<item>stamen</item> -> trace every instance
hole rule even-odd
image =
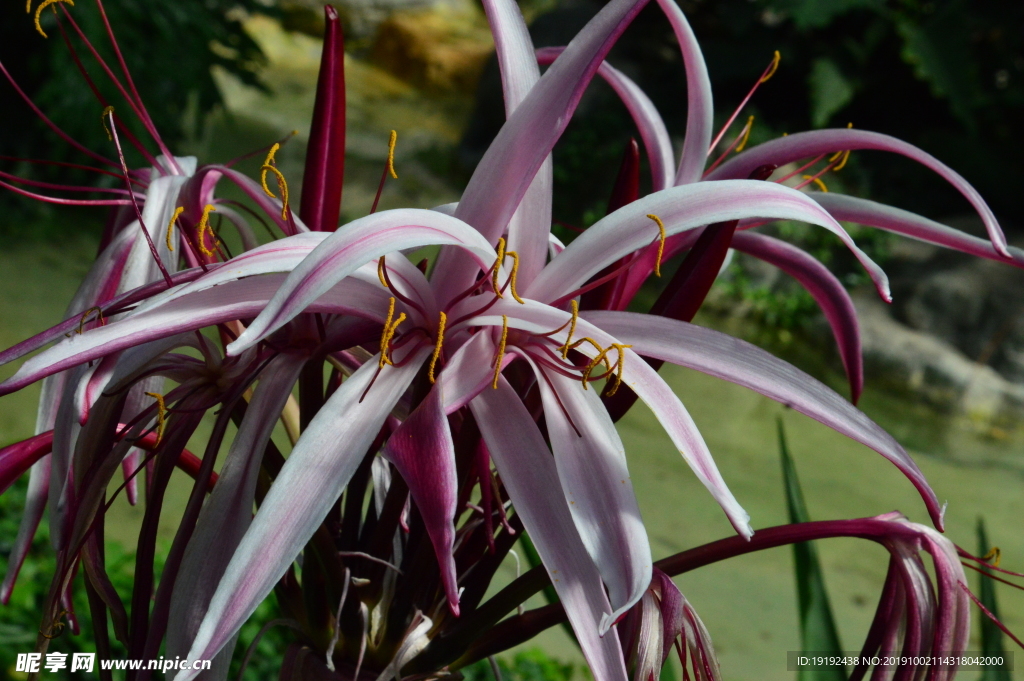
[[[831,163],[835,163],[836,159],[841,159],[840,162],[832,167],[832,172],[838,172],[846,166],[851,152],[849,149],[844,151],[838,152],[829,159]]]
[[[813,182],[821,191],[827,193],[828,189],[825,183],[819,177],[807,175],[802,175],[803,179],[809,181]]]
[[[775,73],[779,65],[781,58],[780,52],[777,49],[774,53],[773,59],[766,71],[759,80],[758,83],[762,84],[768,81]]]
[[[606,394],[609,396],[614,395],[621,383],[621,378],[624,365],[624,349],[633,346],[619,343],[614,343],[608,347],[603,349],[600,354],[593,359],[583,371],[582,382],[584,389],[587,389],[587,384],[591,377],[591,373],[596,366],[603,361],[608,370],[609,375],[612,371],[612,367],[608,359],[608,351],[614,348],[618,353],[615,369],[615,381],[612,387]]]
[[[578,319],[578,302],[575,300],[571,300],[571,310],[572,314],[569,331],[565,342],[561,348],[563,359],[567,359],[567,356]]]
[[[30,13],[31,11],[31,6],[32,0],[27,0],[26,5],[26,13]]]
[[[103,110],[101,114],[101,121],[108,138],[108,140],[113,141],[113,137],[111,129],[107,123],[108,116],[112,117],[114,113],[114,107],[108,105]]]
[[[210,231],[212,235],[212,229],[209,223],[209,214],[216,211],[215,206],[208,204],[204,207],[203,212],[198,228],[198,243],[200,251],[207,257],[214,257],[215,252],[207,247],[205,236],[206,231]]]
[[[153,392],[145,392],[145,395],[152,397],[156,400],[157,412],[157,438],[154,447],[159,445],[162,440],[165,431],[166,423],[166,417],[167,411],[163,394]]]
[[[379,279],[381,283],[385,288],[389,288],[385,276],[385,256],[381,256],[378,261],[378,266],[377,271]]]
[[[656,262],[654,268],[654,272],[657,277],[661,277],[660,266],[663,256],[666,239],[666,233],[664,225],[661,219],[656,214],[647,214],[647,217],[652,220],[657,224],[659,231],[659,243]]]
[[[265,191],[270,198],[277,198],[268,188],[266,182],[266,173],[271,172],[275,175],[280,193],[281,193],[282,209],[281,216],[283,221],[288,219],[289,197],[289,192],[287,183],[283,174],[275,166],[269,165],[264,165],[261,169],[262,173],[261,180]]]
[[[584,343],[588,343],[594,347],[598,353],[596,359],[590,363],[596,365],[597,362],[604,361],[606,367],[611,371],[611,365],[607,357],[607,349],[603,347],[593,339],[588,337],[585,337],[571,344],[570,349],[575,349]],[[590,370],[585,371],[583,385],[586,390],[586,377]]]
[[[497,352],[495,356],[494,367],[494,374],[492,384],[492,389],[497,389],[501,371],[503,358],[506,346],[508,331],[508,322],[507,315],[502,315],[503,324],[502,333]]]
[[[519,264],[519,257],[517,251],[508,251],[505,255],[513,258],[513,264],[510,276],[510,284],[509,286],[512,297],[520,304],[525,304],[525,302],[518,294],[516,290],[516,283]]]
[[[94,321],[98,321],[102,327],[103,323],[103,317],[102,308],[96,306],[88,309],[83,313],[77,330],[77,334],[83,334],[84,326],[87,323],[89,315],[95,312],[97,316]]]
[[[61,2],[74,6],[73,0],[44,0],[36,8],[34,19],[35,28],[44,38],[48,38],[48,36],[43,30],[40,23],[41,13],[45,8]],[[31,0],[29,0],[26,9],[29,10],[31,6]],[[56,6],[52,9],[56,15]]]
[[[394,153],[397,140],[397,131],[391,129],[388,146],[389,146],[387,161],[387,170],[393,179],[399,179],[394,168]]]
[[[1001,560],[1001,551],[999,547],[995,546],[982,557],[982,561],[989,563],[994,567],[998,568]]]
[[[443,343],[446,320],[446,315],[443,311],[439,313],[439,320],[435,346],[432,357],[430,361],[428,372],[428,376],[431,384],[435,383],[435,365],[441,353]]]
[[[500,268],[503,264],[505,256],[505,249],[506,243],[504,238],[499,238],[497,246],[497,257],[495,263],[492,268],[492,288],[497,297],[502,298],[503,295],[499,286],[499,274]]]
[[[386,351],[389,338],[389,332],[395,308],[395,297],[389,298],[389,307],[385,322],[384,322],[380,344],[380,355],[378,363],[379,368],[383,368],[386,364],[390,364]]]
[[[745,147],[749,139],[755,117],[754,115],[750,115],[746,124],[740,134],[740,140],[733,150],[737,153],[741,152]]]
[[[184,210],[184,207],[179,206],[176,209],[168,225],[166,233],[166,244],[169,250],[173,252],[174,248],[172,242],[172,236],[174,225]]]

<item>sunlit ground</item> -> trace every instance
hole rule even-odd
[[[726,480],[758,528],[786,522],[775,422],[782,416],[813,519],[833,519],[873,515],[899,509],[915,520],[927,522],[924,508],[912,485],[881,456],[750,391],[689,371],[668,366],[662,371],[698,423]],[[1020,493],[1024,463],[1016,436],[998,442],[973,434],[968,426],[874,391],[870,374],[862,407],[906,444],[942,500],[949,502],[946,518],[948,537],[971,551],[976,550],[975,523],[983,515],[991,542],[1002,547],[1004,566],[1024,571],[1024,496]],[[710,628],[726,679],[789,679],[785,652],[799,648],[791,552],[783,548],[731,560],[683,576],[676,580]],[[724,515],[690,472],[649,411],[640,404],[620,424],[633,478],[656,559],[731,534]],[[396,126],[410,150],[456,141],[460,124],[452,102],[423,102],[406,86],[364,64],[353,64],[350,85],[360,90],[350,97],[350,178],[346,185],[347,216],[366,212],[386,150],[386,130]],[[95,242],[86,237],[27,243],[0,248],[0,345],[7,347],[58,321],[95,253]],[[281,35],[263,27],[289,59],[270,68],[270,84],[291,83],[287,96],[269,98],[225,81],[232,109],[195,148],[218,157],[261,145],[292,128],[306,129],[316,62],[315,41]],[[818,545],[844,647],[858,649],[872,617],[888,561],[886,552],[872,543],[834,539]],[[457,194],[419,165],[409,164],[408,173],[385,194],[383,206],[428,206],[457,198]],[[34,387],[0,400],[0,445],[31,435],[38,389]],[[143,513],[119,500],[108,518],[107,539],[131,546]],[[160,537],[169,541],[191,485],[183,475],[172,482]],[[579,652],[557,627],[528,645],[540,645],[556,658],[579,661]],[[998,593],[1006,625],[1024,632],[1024,597],[1004,587]],[[283,156],[286,174],[299,172],[302,140]],[[501,575],[507,580],[515,576],[515,565],[510,556]],[[981,649],[976,636],[968,648]],[[0,379],[13,372],[0,367]]]

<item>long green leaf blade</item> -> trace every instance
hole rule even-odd
[[[799,610],[802,650],[832,656],[842,656],[842,649],[817,553],[813,541],[793,544],[793,551]],[[791,523],[806,522],[810,519],[794,465],[787,446],[782,419],[778,418],[779,444],[789,519]],[[846,681],[846,670],[842,665],[815,669],[801,669],[798,675],[798,681]]]

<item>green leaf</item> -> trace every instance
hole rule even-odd
[[[975,109],[984,104],[985,97],[978,87],[979,80],[971,47],[971,28],[964,18],[965,3],[961,0],[957,0],[945,4],[925,22],[919,22],[903,17],[897,17],[895,24],[897,31],[903,40],[902,58],[912,66],[916,77],[928,83],[934,96],[947,99],[952,113],[964,123],[972,133],[976,128]]]
[[[878,9],[884,4],[878,0],[776,0],[769,3],[770,8],[783,12],[789,16],[799,30],[822,28],[826,26],[839,16],[855,9]]]
[[[829,599],[816,549],[812,542],[804,542],[793,545],[801,634],[801,650],[829,655],[842,656],[842,648],[830,605]],[[789,519],[791,523],[806,522],[810,520],[795,468],[787,447],[782,419],[777,421],[781,459]],[[798,675],[798,681],[846,681],[845,667],[835,666],[818,669],[802,669]]]
[[[812,124],[818,128],[826,126],[833,115],[845,107],[852,100],[854,93],[854,86],[843,74],[838,67],[832,60],[825,58],[819,58],[814,61],[808,79],[810,90],[811,112]]]
[[[986,616],[980,617],[982,652],[983,656],[994,656],[1005,657],[1003,638],[1004,634],[995,623]],[[999,617],[995,589],[995,581],[986,577],[991,571],[982,568],[983,574],[979,576],[979,600],[995,617]],[[983,668],[979,681],[1011,681],[1010,671],[1004,666],[987,666]],[[977,526],[978,546],[979,555],[986,555],[990,549],[987,538],[983,519],[979,517]]]

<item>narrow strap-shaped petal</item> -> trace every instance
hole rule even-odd
[[[452,355],[440,376],[440,380],[443,390],[445,412],[450,414],[464,406],[483,390],[489,388],[492,381],[493,371],[492,366],[496,349],[495,344],[488,333],[476,333]]]
[[[48,454],[52,446],[53,436],[52,431],[37,435],[13,444],[0,448],[0,494],[7,490],[11,485],[43,457]]]
[[[539,68],[533,56],[533,46],[525,21],[517,4],[512,0],[484,0],[483,4],[494,39],[505,100],[506,116],[510,116],[540,78]],[[518,276],[524,286],[530,282],[543,267],[546,261],[547,248],[546,235],[550,231],[553,176],[553,166],[549,155],[541,166],[508,225],[508,249],[518,253],[520,264]]]
[[[251,521],[256,483],[264,450],[306,358],[297,354],[283,354],[274,359],[263,371],[235,438],[221,468],[217,484],[202,509],[180,565],[171,600],[166,639],[168,657],[186,654],[213,596],[214,591]]]
[[[960,175],[939,160],[910,144],[884,134],[854,129],[830,129],[798,133],[758,145],[734,157],[709,174],[706,179],[713,180],[747,177],[751,171],[760,166],[769,163],[781,166],[794,161],[834,151],[867,149],[887,151],[903,155],[931,169],[956,188],[972,205],[985,224],[992,244],[998,253],[1009,257],[1005,236],[990,208],[978,192]]]
[[[641,598],[649,585],[653,561],[647,536],[628,471],[624,447],[615,427],[601,403],[595,388],[584,390],[578,381],[535,367],[544,407],[545,419],[560,483],[579,534],[607,585],[613,611],[602,618],[599,633],[603,636],[612,624]]]
[[[723,479],[711,454],[696,425],[680,400],[660,376],[631,349],[625,348],[623,380],[648,406],[665,429],[683,458],[721,507],[736,530],[746,538],[753,534],[748,515],[735,498]],[[506,317],[509,328],[518,328],[534,333],[549,333],[552,328],[566,327],[570,316],[567,312],[528,300],[525,305],[501,300],[495,304],[484,314],[471,320],[472,324],[502,326]],[[594,338],[603,348],[622,341],[580,316],[577,323],[576,336]],[[585,343],[576,349],[592,358],[598,352]],[[564,340],[566,331],[562,331],[550,337],[554,340]],[[634,315],[640,319],[646,319],[645,315]]]
[[[586,87],[615,41],[648,0],[611,0],[577,35],[562,54],[531,90],[496,136],[473,173],[456,211],[456,216],[477,228],[489,243],[495,243],[501,235],[538,171],[567,125]],[[447,302],[473,282],[474,271],[449,250],[437,261],[446,273],[451,266],[453,271],[436,290],[441,303]]]
[[[863,360],[861,352],[860,334],[853,302],[842,283],[819,261],[797,247],[772,237],[751,232],[737,232],[733,237],[732,245],[739,251],[747,253],[779,268],[794,278],[811,294],[826,317],[836,341],[851,389],[851,401],[856,404],[863,386]]]
[[[330,235],[294,269],[266,307],[240,337],[227,347],[229,354],[236,354],[253,345],[301,312],[317,298],[371,260],[394,251],[439,244],[460,246],[475,262],[477,267],[487,269],[495,262],[496,254],[488,242],[474,229],[460,220],[433,211],[413,209],[400,209],[373,214],[349,223]]]
[[[562,603],[596,681],[625,681],[627,676],[617,635],[598,636],[600,620],[611,611],[597,568],[582,543],[557,480],[558,476],[554,461],[536,424],[512,388],[502,377],[496,390],[485,390],[471,402],[470,406],[502,481],[538,552]]]
[[[423,348],[402,366],[388,366],[378,372],[377,361],[368,361],[340,386],[309,424],[279,473],[238,547],[218,585],[187,656],[189,660],[212,659],[240,628],[298,555],[335,502],[362,460],[388,414],[418,371],[430,348]],[[189,670],[175,676],[175,681],[189,681],[199,672]]]
[[[527,290],[525,296],[542,301],[554,300],[580,286],[603,268],[627,254],[658,241],[660,229],[647,215],[659,215],[668,236],[709,224],[753,217],[771,217],[797,220],[822,226],[837,235],[863,265],[884,299],[890,300],[887,276],[854,242],[838,222],[804,193],[777,184],[754,180],[727,180],[718,182],[702,182],[672,188],[649,195],[623,207],[592,225],[547,266]]]
[[[459,616],[459,595],[453,551],[455,532],[454,522],[458,490],[454,445],[444,407],[442,383],[437,383],[423,401],[391,436],[382,451],[383,456],[393,464],[406,482],[413,500],[416,504],[435,550],[450,610],[455,616]]]
[[[70,338],[27,360],[12,377],[0,385],[0,395],[10,393],[53,373],[146,342],[211,325],[254,316],[263,309],[284,280],[284,275],[267,275],[228,283],[177,299],[167,304]],[[312,312],[352,314],[383,322],[388,304],[387,289],[351,278],[338,284],[308,308]]]
[[[30,470],[25,502],[17,534],[7,559],[7,569],[0,590],[0,604],[6,605],[10,598],[19,572],[27,555],[44,512],[47,501],[51,462],[51,455],[46,455],[34,464]]]
[[[710,80],[702,53],[691,28],[676,0],[658,0],[659,5],[668,19],[679,43],[687,78],[687,126],[675,181],[677,185],[695,182],[701,179],[713,133],[713,101]]]
[[[750,344],[717,331],[674,320],[626,312],[589,311],[584,314],[587,321],[633,347],[637,353],[693,369],[749,388],[796,410],[873,449],[889,460],[906,475],[919,491],[937,527],[942,528],[942,511],[935,494],[914,461],[897,441],[859,410],[825,385],[791,365]]]
[[[809,195],[838,220],[858,223],[973,255],[1006,263],[1006,258],[995,250],[990,240],[982,239],[908,211],[862,198],[836,193],[815,192]],[[1024,250],[1013,246],[1006,246],[1012,260],[1008,263],[1024,269]]]
[[[675,184],[673,175],[675,163],[671,140],[662,118],[651,100],[633,80],[607,62],[602,62],[597,72],[608,84],[618,96],[630,114],[639,132],[647,152],[651,173],[653,191],[659,191]],[[537,60],[541,65],[551,64],[562,52],[565,47],[545,47],[537,50]]]

